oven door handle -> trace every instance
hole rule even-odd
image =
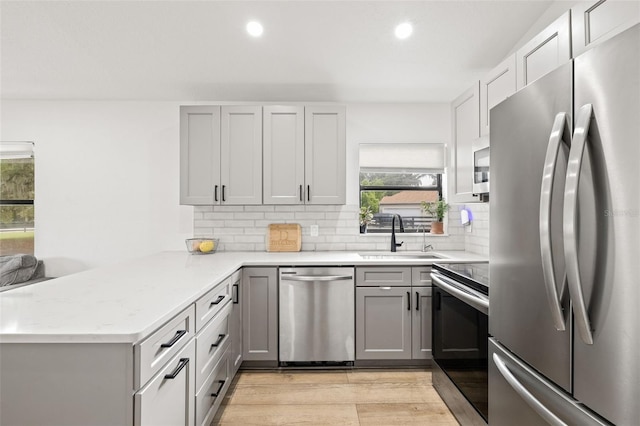
[[[489,307],[489,303],[488,299],[483,298],[459,289],[451,280],[435,273],[431,273],[431,277],[438,287],[440,287],[450,293],[457,298],[485,314],[488,315]]]

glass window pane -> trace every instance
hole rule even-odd
[[[422,232],[424,227],[429,232],[433,218],[426,213],[422,211],[422,201],[428,202],[438,200],[439,194],[438,190],[369,190],[363,189],[361,192],[361,206],[370,208],[373,215],[373,219],[367,226],[367,232],[382,232],[387,233],[391,232],[392,215],[397,214],[401,216],[404,232]],[[396,225],[396,232],[400,229],[398,222]]]
[[[34,205],[0,205],[0,255],[23,254],[34,254]]]
[[[2,159],[0,162],[0,178],[1,182],[0,189],[0,200],[34,200],[34,162],[33,158],[26,158],[24,159]]]

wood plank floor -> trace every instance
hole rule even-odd
[[[457,422],[432,386],[430,371],[412,370],[365,370],[325,371],[288,370],[270,372],[242,371],[237,375],[216,417],[214,424],[223,425],[445,425],[458,426]]]

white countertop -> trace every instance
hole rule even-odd
[[[191,255],[185,252],[165,252],[119,264],[95,269],[31,285],[0,293],[0,342],[9,343],[87,342],[106,343],[133,343],[138,342],[199,298],[215,285],[243,266],[347,265],[352,266],[377,265],[427,265],[435,263],[486,261],[486,257],[462,251],[437,252],[447,257],[442,259],[365,259],[356,252],[307,252],[285,253],[247,252],[221,252],[209,255]],[[385,252],[369,252],[373,254],[392,255]]]

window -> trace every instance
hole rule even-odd
[[[366,211],[370,212],[366,226],[361,221],[360,233],[391,233],[392,217],[396,214],[401,217],[404,232],[429,232],[433,218],[422,210],[422,203],[436,201],[443,197],[444,149],[443,144],[361,144],[360,149],[360,161],[359,188],[361,212]],[[396,223],[396,233],[401,229]]]
[[[33,142],[0,142],[0,255],[19,254],[34,254],[34,167]]]

